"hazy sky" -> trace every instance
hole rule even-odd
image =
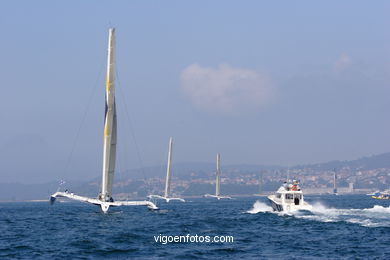
[[[117,89],[119,139],[118,170],[166,163],[169,136],[174,136],[174,162],[212,162],[217,152],[221,152],[223,164],[249,163],[290,165],[339,159],[343,160],[390,151],[390,24],[389,19],[390,5],[388,1],[270,1],[14,1],[1,1],[0,14],[0,73],[1,77],[0,182],[42,182],[63,179],[88,179],[99,175],[102,167],[102,145],[104,101],[104,84],[108,29],[111,25],[117,28],[117,55],[119,83]],[[139,148],[140,162],[133,136]],[[131,128],[127,114],[131,119]]]

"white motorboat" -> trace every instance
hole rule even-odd
[[[291,185],[286,182],[277,190],[276,194],[271,195],[267,196],[271,203],[271,205],[274,211],[280,211],[289,212],[301,210],[311,210],[312,206],[304,200],[304,196],[302,191],[299,186],[299,183],[295,181]]]

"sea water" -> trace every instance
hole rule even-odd
[[[293,213],[274,213],[264,197],[237,198],[231,200],[199,199],[188,199],[186,203],[176,202],[160,203],[160,211],[150,211],[145,207],[123,207],[111,208],[108,214],[102,214],[97,206],[74,202],[60,203],[50,206],[48,202],[26,202],[0,203],[0,258],[5,259],[166,259],[174,258],[181,259],[327,259],[390,259],[390,201],[375,200],[363,195],[347,195],[343,196],[305,196],[306,200],[314,206],[313,210]],[[233,241],[208,243],[191,241],[171,242],[160,239],[169,236],[196,237],[206,237],[223,236],[232,237]]]

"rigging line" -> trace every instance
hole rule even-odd
[[[144,177],[145,180],[146,178],[146,177],[142,160],[139,149],[138,144],[136,140],[135,134],[131,119],[130,118],[130,114],[128,108],[127,103],[124,97],[124,92],[123,94],[122,90],[118,74],[118,67],[117,65],[116,76],[118,84],[118,88],[120,92],[120,97],[121,95],[124,104],[126,115],[129,122],[130,131],[133,139],[136,150],[137,156],[141,167],[141,171]]]
[[[78,141],[82,127],[84,124],[87,115],[89,110],[94,96],[97,91],[98,83],[102,73],[104,67],[102,62],[100,67],[99,72],[92,86],[88,102],[81,121],[74,140],[71,150],[70,154],[69,154],[67,162],[65,166],[64,175],[67,175],[69,169],[70,163],[72,159],[74,151]]]

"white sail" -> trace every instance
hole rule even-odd
[[[109,31],[108,58],[106,88],[105,107],[104,130],[103,164],[102,183],[102,189],[97,199],[76,195],[73,193],[67,191],[63,192],[58,191],[50,196],[50,201],[52,205],[57,198],[66,198],[78,201],[99,205],[103,212],[107,212],[111,206],[146,206],[152,209],[158,209],[154,203],[150,201],[114,201],[112,197],[112,193],[116,156],[117,132],[117,120],[115,98],[115,29],[111,28]]]
[[[168,159],[167,166],[166,182],[165,189],[165,193],[164,195],[167,199],[170,195],[171,187],[171,171],[172,155],[173,141],[172,136],[169,141]]]
[[[103,158],[103,162],[102,185],[101,195],[100,199],[104,201],[112,201],[112,190],[115,167],[116,156],[117,128],[115,96],[115,29],[111,28],[109,32],[108,57],[107,64],[106,95],[106,102],[104,126],[104,135]]]
[[[220,179],[221,175],[220,160],[220,155],[218,152],[217,156],[216,169],[216,191],[215,195],[218,196],[220,196]]]

